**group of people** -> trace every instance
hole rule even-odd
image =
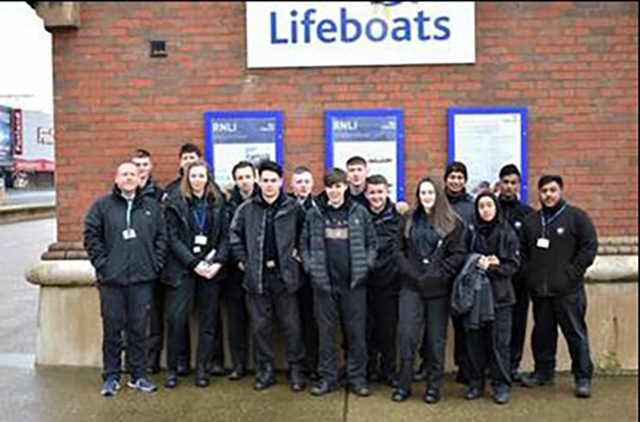
[[[583,277],[597,254],[597,234],[587,213],[564,201],[562,176],[543,175],[537,183],[541,208],[535,211],[519,200],[520,173],[514,164],[501,169],[499,196],[486,190],[473,197],[466,192],[467,170],[463,163],[453,162],[445,169],[444,182],[427,176],[418,182],[412,205],[389,199],[389,183],[383,175],[367,175],[367,161],[353,156],[344,169],[329,169],[323,176],[324,191],[313,196],[314,178],[308,167],[296,167],[291,177],[292,194],[285,194],[283,169],[275,162],[264,161],[257,167],[244,160],[233,166],[234,188],[225,193],[216,185],[198,147],[188,143],[180,149],[180,175],[163,191],[152,178],[150,154],[142,149],[116,170],[114,191],[95,202],[85,218],[84,244],[96,272],[103,325],[103,396],[112,396],[119,388],[123,349],[130,387],[147,392],[158,389],[148,374],[160,372],[160,354],[166,339],[166,388],[177,388],[180,377],[190,374],[189,319],[197,307],[198,329],[195,358],[195,385],[207,388],[211,375],[225,375],[222,347],[221,300],[225,303],[232,381],[246,376],[249,329],[254,350],[255,390],[264,390],[276,384],[272,326],[280,323],[288,365],[288,379],[291,391],[303,391],[309,378],[316,381],[310,393],[319,397],[339,388],[343,381],[356,396],[370,396],[370,382],[379,381],[393,387],[392,400],[400,402],[410,398],[412,381],[426,381],[425,402],[432,404],[440,401],[444,375],[448,318],[453,319],[457,380],[467,386],[464,395],[469,401],[482,397],[489,378],[495,403],[508,403],[513,381],[531,388],[554,383],[558,325],[568,342],[577,397],[590,397],[593,370],[585,321],[586,301]],[[532,342],[535,370],[528,375],[519,376],[529,303],[533,303],[534,324]],[[344,369],[339,365],[339,348],[344,352]],[[335,342],[336,331],[342,331],[342,343]],[[416,353],[422,362],[414,372]]]

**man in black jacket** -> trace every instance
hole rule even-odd
[[[244,377],[246,368],[248,351],[248,331],[249,325],[245,291],[241,284],[245,273],[238,268],[238,262],[232,259],[231,264],[225,267],[221,283],[221,290],[226,306],[228,328],[227,335],[232,363],[232,369],[229,375],[229,380],[238,380]],[[240,161],[232,168],[232,175],[235,184],[230,194],[228,203],[229,221],[231,221],[238,207],[246,201],[256,197],[260,191],[256,181],[255,169],[252,163],[247,161]]]
[[[521,176],[517,166],[510,164],[503,167],[499,172],[500,184],[499,204],[504,218],[511,224],[520,240],[523,225],[528,216],[533,212],[532,208],[518,199],[521,181]],[[513,382],[520,382],[520,377],[518,371],[519,365],[522,358],[525,339],[529,305],[530,300],[526,286],[526,282],[522,276],[522,270],[512,277],[516,298],[516,302],[513,309],[513,318],[510,350],[511,356],[511,366],[510,371]]]
[[[326,394],[338,387],[338,359],[334,336],[334,332],[342,320],[347,347],[347,374],[352,391],[358,396],[368,396],[370,392],[366,378],[367,355],[366,344],[366,276],[373,267],[376,256],[376,234],[367,209],[345,196],[347,188],[347,175],[343,170],[335,169],[324,176],[325,193],[318,199],[318,206],[308,212],[301,240],[301,255],[306,272],[310,274],[314,293],[314,310],[319,332],[319,374],[322,378],[310,393],[318,396]]]
[[[368,207],[376,233],[378,249],[374,268],[367,278],[367,315],[368,379],[375,378],[390,385],[394,382],[396,370],[396,331],[398,320],[398,306],[400,282],[399,278],[400,268],[399,260],[402,243],[402,233],[403,221],[394,204],[389,198],[389,185],[387,179],[379,174],[367,178],[367,187],[365,193],[368,203]]]
[[[571,357],[577,397],[588,398],[591,394],[591,381],[593,370],[585,318],[587,304],[584,283],[584,274],[594,261],[597,254],[598,242],[596,230],[589,216],[580,208],[568,204],[562,199],[563,180],[561,176],[545,175],[538,181],[539,197],[543,208],[533,213],[525,222],[522,234],[524,261],[523,271],[533,303],[534,323],[532,338],[532,346],[535,364],[534,374],[522,378],[522,385],[529,387],[553,384],[556,360],[557,332],[559,325],[567,341]]]
[[[292,391],[299,392],[305,388],[305,381],[301,368],[304,358],[304,349],[301,333],[299,310],[296,293],[300,286],[298,247],[300,230],[304,214],[296,201],[282,193],[282,170],[275,162],[267,161],[260,165],[259,171],[260,195],[243,203],[236,212],[231,225],[230,241],[234,256],[245,271],[244,286],[247,291],[249,311],[255,350],[257,378],[253,386],[255,390],[264,390],[275,384],[274,367],[274,355],[271,337],[274,313],[282,326],[290,372],[290,386]]]
[[[157,389],[147,376],[147,363],[145,345],[145,332],[147,327],[153,282],[157,280],[161,272],[166,246],[166,235],[164,218],[157,200],[140,194],[140,174],[134,163],[128,162],[118,166],[115,181],[116,186],[111,194],[104,196],[94,203],[85,218],[84,244],[96,273],[99,290],[103,325],[103,383],[101,391],[102,396],[114,396],[119,388],[119,376],[121,365],[122,334],[124,330],[127,340],[127,367],[131,375],[129,386],[145,392],[151,392]]]
[[[164,343],[164,311],[165,291],[163,283],[153,283],[152,300],[151,302],[148,347],[149,354],[148,361],[150,373],[155,374],[160,372],[160,358]],[[160,202],[164,196],[164,191],[160,186],[153,178],[151,173],[153,168],[150,152],[144,149],[137,149],[134,153],[131,161],[137,166],[140,176],[141,195],[148,196]]]
[[[305,346],[305,371],[308,376],[317,380],[318,354],[318,331],[317,324],[314,317],[313,302],[313,291],[309,276],[305,273],[301,271],[302,285],[298,293],[302,329]],[[317,206],[316,201],[313,195],[314,180],[311,172],[306,166],[299,166],[294,169],[291,181],[292,197],[297,200],[306,214],[311,209]]]
[[[346,163],[348,178],[348,186],[347,194],[350,199],[366,207],[367,201],[365,195],[367,173],[368,171],[367,162],[363,157],[357,156],[352,156]]]

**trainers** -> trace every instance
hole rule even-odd
[[[127,385],[130,387],[142,392],[149,393],[156,391],[157,387],[149,378],[141,377],[134,381],[130,380]]]
[[[510,395],[508,390],[504,389],[505,390],[499,390],[494,392],[493,397],[494,402],[499,405],[504,405],[508,403],[510,398]]]
[[[550,377],[544,377],[537,373],[533,373],[529,375],[523,375],[521,379],[521,386],[528,388],[533,388],[541,386],[550,386],[554,385],[554,380]]]
[[[120,388],[119,381],[115,378],[109,378],[103,382],[100,393],[102,396],[107,397],[115,396]]]
[[[591,383],[589,379],[578,379],[580,380],[576,380],[576,386],[575,393],[576,397],[581,398],[590,398],[591,396]]]

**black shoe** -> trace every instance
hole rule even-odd
[[[411,392],[401,388],[398,388],[393,392],[392,397],[392,401],[398,402],[402,402],[406,400],[411,396]]]
[[[427,376],[427,371],[425,366],[423,362],[419,368],[413,375],[413,381],[416,382],[421,382],[426,380]]]
[[[253,385],[253,390],[260,391],[265,390],[275,385],[276,381],[275,376],[271,373],[263,373],[257,377]]]
[[[440,394],[439,390],[433,389],[427,389],[427,390],[425,394],[424,401],[428,404],[434,404],[439,402],[440,400]]]
[[[205,368],[198,368],[196,371],[194,382],[196,386],[197,387],[201,388],[205,388],[209,386],[210,382],[209,375],[206,370]]]
[[[234,367],[229,375],[228,379],[233,381],[242,379],[245,375],[245,370],[243,366],[239,365]]]
[[[509,402],[510,396],[509,392],[507,390],[503,390],[503,391],[494,392],[493,399],[496,404],[503,405],[507,404]]]
[[[367,397],[371,395],[371,389],[365,384],[361,384],[363,385],[352,385],[351,388],[351,392],[357,396],[360,397]]]
[[[306,387],[306,381],[304,376],[302,372],[298,366],[292,366],[290,370],[289,378],[290,382],[290,390],[297,393],[303,391]]]
[[[469,387],[466,391],[464,395],[464,398],[468,400],[475,400],[481,398],[483,394],[483,390],[481,388],[477,387]]]
[[[176,372],[174,371],[167,371],[164,384],[165,388],[172,389],[177,387],[178,383],[178,376]]]
[[[311,395],[316,396],[322,396],[327,394],[338,389],[338,387],[336,384],[332,384],[327,381],[323,380],[320,380],[311,390]]]
[[[188,363],[186,362],[179,362],[177,368],[177,375],[183,377],[189,376],[191,373],[191,369]]]
[[[213,362],[211,366],[209,373],[213,376],[225,376],[226,372],[224,367],[221,363],[217,362]]]
[[[541,386],[550,386],[554,385],[554,378],[544,377],[536,373],[533,373],[529,375],[523,375],[521,381],[521,385],[528,388],[533,388]]]
[[[149,365],[148,372],[151,374],[156,374],[160,372],[161,371],[160,360],[160,352],[158,351],[151,351],[148,359]]]
[[[591,396],[591,383],[589,379],[578,379],[580,380],[576,380],[576,386],[575,393],[576,397],[581,398],[590,398]]]

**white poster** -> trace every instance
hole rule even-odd
[[[306,2],[246,2],[247,62],[249,68],[393,65],[475,63],[475,13],[474,2]]]
[[[464,113],[453,114],[453,144],[454,158],[449,160],[462,161],[468,168],[468,191],[474,195],[483,186],[488,184],[493,187],[498,180],[500,169],[506,164],[515,164],[525,176],[526,170],[524,159],[523,142],[526,138],[525,127],[526,114],[522,111],[512,111],[514,112]],[[526,177],[523,176],[524,195],[526,198]]]

